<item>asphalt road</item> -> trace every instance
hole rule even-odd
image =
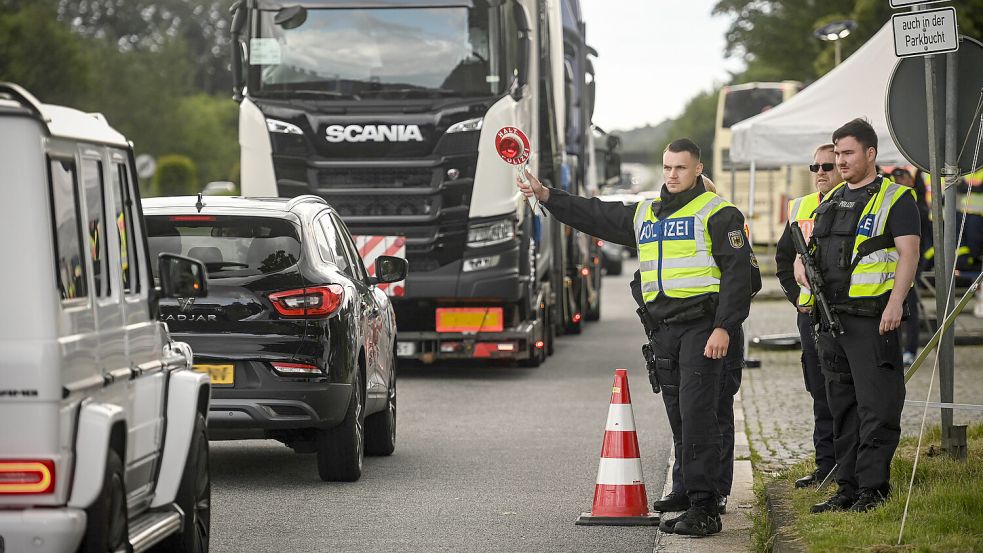
[[[573,524],[579,514],[590,509],[615,367],[628,367],[643,466],[650,502],[662,490],[670,436],[662,401],[650,391],[639,352],[642,335],[626,285],[635,264],[625,261],[625,276],[604,277],[601,322],[588,324],[583,335],[560,338],[555,355],[537,369],[489,365],[403,367],[400,374],[397,450],[390,458],[367,458],[361,480],[355,483],[323,483],[317,477],[314,455],[299,455],[274,441],[212,442],[213,509],[211,547],[214,552],[443,551],[617,551],[652,552],[655,528],[581,527]]]

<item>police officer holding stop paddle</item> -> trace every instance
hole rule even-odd
[[[685,514],[661,521],[661,530],[700,537],[720,532],[721,524],[717,506],[721,442],[716,412],[724,359],[749,312],[752,290],[760,287],[760,278],[754,268],[755,261],[744,232],[744,217],[737,208],[703,187],[699,147],[688,138],[670,142],[663,155],[665,182],[658,198],[630,205],[572,196],[560,190],[547,188],[527,172],[528,184],[517,180],[517,185],[526,197],[534,197],[561,222],[601,239],[638,248],[641,271],[641,290],[647,311],[657,330],[649,335],[661,383],[678,385],[678,402],[665,402],[670,419],[677,418],[681,424],[683,476],[687,497]]]

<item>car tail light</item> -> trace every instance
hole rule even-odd
[[[278,292],[268,295],[272,305],[281,316],[291,318],[321,318],[330,316],[338,310],[343,298],[344,290],[341,285],[332,284],[323,286],[315,286]]]
[[[581,313],[575,313],[572,318],[572,322],[575,324],[580,322],[582,318],[582,317]]]
[[[170,216],[169,220],[173,222],[185,222],[208,221],[216,221],[216,216],[200,215],[178,215],[176,216]]]
[[[581,275],[585,277],[589,276],[590,275],[590,271],[588,267],[583,267],[581,270]]]
[[[1,460],[0,465],[0,495],[13,494],[44,494],[53,493],[55,486],[55,468],[53,460]]]
[[[286,362],[272,362],[271,364],[275,371],[285,375],[318,376],[323,375],[323,371],[315,365],[302,363]]]
[[[599,239],[596,241],[596,245],[599,247],[603,247],[605,243],[604,242],[603,240]]]

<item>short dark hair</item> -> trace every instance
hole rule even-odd
[[[680,138],[669,143],[665,150],[667,152],[679,153],[686,152],[690,153],[699,162],[701,158],[701,151],[698,145],[688,138]]]
[[[871,148],[878,149],[878,140],[877,135],[871,124],[866,119],[860,118],[855,118],[839,128],[833,133],[832,138],[834,143],[845,137],[853,137],[866,149]]]

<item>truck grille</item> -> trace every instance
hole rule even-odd
[[[367,217],[372,216],[379,217],[412,216],[430,215],[434,210],[435,196],[397,196],[393,197],[358,195],[338,195],[332,194],[327,196],[328,200],[343,218],[352,216],[359,217]]]
[[[433,170],[427,167],[421,168],[370,168],[350,168],[322,169],[318,171],[318,185],[322,187],[345,188],[354,187],[387,188],[430,187],[433,179]]]

